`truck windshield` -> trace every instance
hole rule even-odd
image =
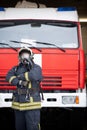
[[[24,20],[18,21],[19,20],[15,21],[0,21],[0,43],[6,43],[10,45],[10,46],[7,46],[4,45],[4,49],[6,47],[6,48],[11,46],[15,48],[23,46],[23,42],[26,42],[32,44],[32,47],[41,48],[58,48],[56,47],[63,48],[77,48],[78,46],[78,42],[77,25],[75,23],[69,22],[61,22],[55,21],[37,20],[28,21]],[[20,41],[20,43],[16,44],[15,43],[10,41]],[[38,42],[39,40],[39,43],[51,43],[49,44],[37,44]],[[31,47],[31,45],[28,44],[29,47]],[[0,46],[1,49],[3,46],[1,45]],[[53,45],[54,44],[56,45]]]

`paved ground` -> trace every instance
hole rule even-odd
[[[87,130],[87,125],[86,121],[87,117],[86,119],[87,115],[86,116],[87,112],[86,113],[84,109],[84,112],[82,109],[76,110],[78,109],[72,110],[60,109],[56,109],[54,110],[46,110],[46,112],[42,111],[42,115],[41,122],[42,129],[40,130],[44,130],[45,127],[45,130],[50,130],[48,129],[54,130],[54,128],[56,128],[60,130],[64,130],[65,129],[69,130],[73,130],[77,128],[79,130]]]
[[[68,130],[73,130],[77,128],[79,130],[87,130],[87,125],[86,121],[87,117],[87,110],[82,111],[84,110],[81,109],[77,110],[78,109],[73,110],[69,109],[60,109],[56,108],[54,109],[42,109],[41,112],[41,130],[50,130],[48,129],[54,130],[54,128],[61,130],[67,129]],[[15,130],[15,126],[14,113],[12,109],[8,108],[4,109],[6,108],[2,108],[2,110],[0,107],[0,129],[2,129]]]

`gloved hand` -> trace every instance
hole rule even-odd
[[[27,68],[27,70],[30,70],[32,68],[32,64],[33,64],[31,60],[29,59],[30,60],[24,59],[23,58],[22,62]]]
[[[19,83],[19,85],[26,87],[28,87],[29,81],[24,81],[20,80]]]
[[[28,65],[29,65],[29,62],[25,57],[22,61],[23,64]]]

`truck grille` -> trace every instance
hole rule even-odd
[[[62,85],[62,77],[48,76],[50,77],[44,77],[43,82],[42,80],[42,84],[43,88],[45,86],[54,86],[61,87]]]
[[[78,88],[78,72],[73,72],[75,73],[71,72],[73,73],[70,72],[63,74],[64,73],[60,74],[62,76],[44,76],[43,80],[41,84],[41,87],[44,89],[68,89],[66,90],[70,89],[68,90],[74,89],[74,90]]]
[[[3,76],[0,76],[0,89],[15,89],[15,86],[13,86],[7,82],[6,82],[5,78],[7,77]]]
[[[0,86],[11,86],[7,81],[6,83],[5,77],[6,76],[0,76]]]

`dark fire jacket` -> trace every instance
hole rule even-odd
[[[21,63],[17,66],[15,66],[10,70],[9,71],[6,76],[6,81],[7,81],[11,84],[17,86],[17,88],[14,92],[13,95],[12,108],[20,110],[28,110],[37,109],[41,108],[41,103],[40,88],[40,83],[42,79],[42,71],[40,66],[34,63],[33,64],[32,68],[30,69],[28,65],[26,66]],[[20,80],[25,81],[29,81],[28,87],[26,87],[19,85],[19,82]]]

